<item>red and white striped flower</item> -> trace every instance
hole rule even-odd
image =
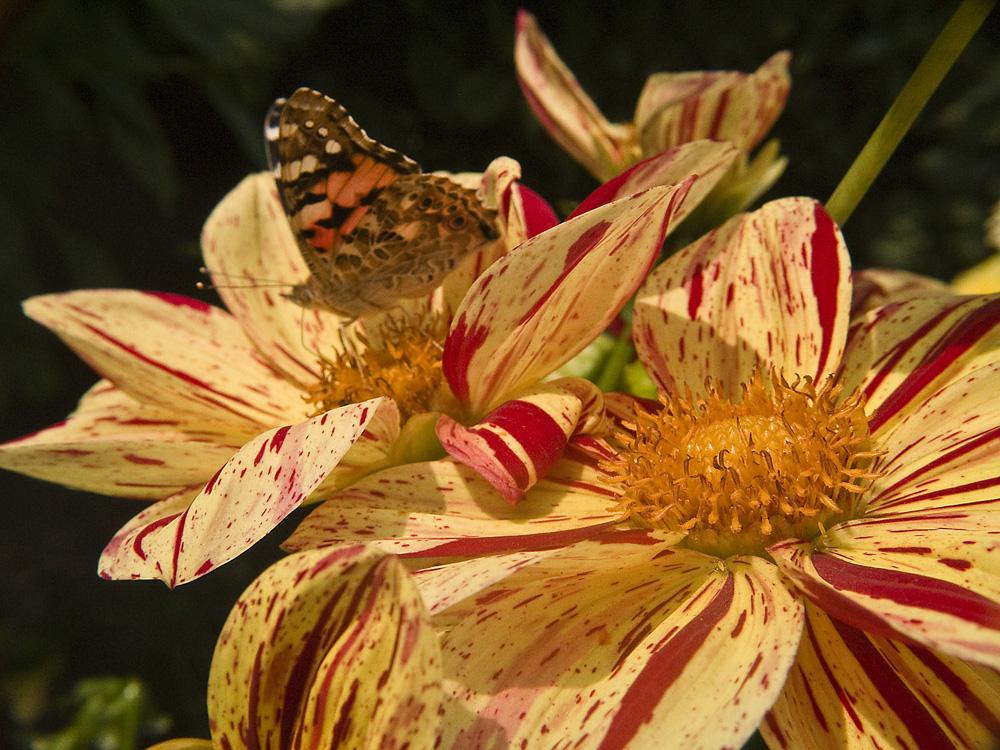
[[[470,257],[431,297],[407,302],[393,324],[367,318],[345,333],[338,316],[297,306],[281,294],[308,274],[269,175],[250,176],[222,201],[205,224],[203,250],[229,312],[183,297],[124,290],[80,291],[31,299],[24,305],[29,316],[52,329],[103,377],[65,422],[0,447],[0,466],[88,491],[156,500],[118,532],[104,551],[99,572],[109,578],[160,578],[172,586],[199,577],[253,545],[302,502],[324,496],[382,467],[443,456],[442,445],[491,479],[512,502],[559,458],[570,434],[599,425],[604,416],[600,392],[584,380],[538,381],[593,340],[631,295],[653,263],[665,235],[715,183],[734,156],[730,146],[705,141],[658,158],[603,189],[601,205],[553,227],[555,215],[529,191],[514,187],[520,170],[511,159],[498,158],[483,177],[485,199],[497,207],[506,243]],[[428,335],[449,330],[443,348]],[[579,305],[584,295],[602,299],[602,305]],[[649,184],[666,185],[635,194]],[[345,352],[343,336],[354,342]]]
[[[771,748],[881,747],[946,748],[989,747],[1000,732],[1000,410],[1000,296],[916,295],[850,316],[850,264],[840,232],[818,203],[805,199],[781,199],[727,223],[671,258],[651,273],[636,297],[634,337],[639,355],[661,392],[661,405],[609,394],[608,405],[621,424],[614,446],[579,435],[551,472],[511,508],[479,475],[451,459],[413,464],[367,477],[312,512],[285,546],[300,551],[360,540],[407,558],[441,639],[447,699],[442,746],[550,748],[739,747],[758,727]]]
[[[690,141],[710,139],[732,142],[745,155],[764,138],[784,107],[790,89],[789,52],[776,53],[752,74],[730,71],[706,71],[655,74],[648,79],[638,99],[633,122],[613,124],[606,119],[557,54],[531,14],[523,10],[518,13],[515,43],[515,62],[520,86],[534,113],[553,139],[568,153],[603,183],[641,160]],[[779,176],[784,163],[776,163],[771,175],[762,175],[755,181],[771,183]],[[763,160],[770,163],[776,155],[777,148]]]

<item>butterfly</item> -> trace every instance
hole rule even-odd
[[[269,161],[288,218],[311,276],[285,296],[304,307],[324,309],[351,319],[393,307],[400,300],[428,293],[470,252],[499,237],[495,211],[484,207],[474,191],[442,176],[423,173],[417,162],[369,137],[339,103],[316,91],[301,87],[287,99],[277,99],[266,116],[265,127]]]

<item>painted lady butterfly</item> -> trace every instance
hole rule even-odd
[[[286,297],[305,307],[325,309],[350,319],[393,307],[399,300],[428,293],[470,252],[499,237],[495,211],[485,208],[472,191],[443,176],[422,173],[417,162],[369,137],[337,102],[315,91],[302,87],[288,98],[275,101],[265,122],[269,161],[289,220],[312,276],[304,283],[294,287]]]

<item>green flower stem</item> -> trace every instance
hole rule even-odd
[[[942,30],[826,204],[827,211],[840,226],[844,224],[900,142],[930,97],[967,44],[996,4],[996,0],[964,0]]]
[[[635,356],[635,349],[631,339],[631,325],[626,325],[603,362],[600,372],[594,380],[595,384],[604,392],[617,390],[620,386],[625,368]]]

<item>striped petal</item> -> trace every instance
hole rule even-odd
[[[819,379],[833,372],[843,351],[850,299],[850,263],[842,235],[818,202],[801,197],[776,200],[752,213],[738,216],[668,259],[648,276],[636,298],[633,336],[639,357],[661,389],[702,392],[707,377],[720,377],[724,392],[734,397],[755,368],[774,366],[791,378],[798,374]]]
[[[693,183],[686,199],[677,213],[676,222],[682,220],[718,183],[735,161],[739,151],[730,143],[706,140],[683,144],[643,161],[603,184],[591,193],[571,214],[570,218],[587,212],[594,208],[652,187],[677,184],[691,175],[698,175],[699,179]]]
[[[852,296],[851,319],[892,302],[902,302],[913,298],[941,294],[951,295],[955,292],[946,284],[935,279],[900,269],[878,268],[857,270],[852,275]]]
[[[147,750],[213,750],[213,744],[209,740],[190,739],[186,738],[166,741],[147,748]]]
[[[259,356],[233,317],[204,303],[179,296],[124,290],[85,290],[28,299],[23,306],[27,315],[53,331],[98,373],[139,401],[228,432],[237,437],[248,438],[273,425],[304,418],[305,412],[300,390],[277,375]]]
[[[814,750],[904,747],[913,750],[952,750],[994,747],[1000,732],[1000,678],[995,671],[936,652],[868,634],[827,616],[814,605],[807,605],[807,621],[796,663],[791,671],[782,693],[760,730],[771,750]]]
[[[723,570],[718,559],[671,547],[655,531],[612,531],[547,556],[435,616],[434,622],[441,630],[446,682],[463,709],[446,719],[444,747],[529,746],[533,748],[614,748],[658,746],[666,736],[677,748],[738,747],[751,735],[777,696],[794,657],[802,622],[802,608],[784,587],[772,566],[760,560],[729,560]]]
[[[362,479],[315,509],[282,546],[289,550],[301,550],[342,542],[371,544],[405,557],[424,558],[461,558],[557,546],[578,541],[613,526],[619,514],[610,511],[616,494],[603,483],[597,470],[573,459],[564,459],[515,506],[509,505],[479,473],[462,464],[448,459],[389,468]]]
[[[647,155],[661,152],[682,143],[707,138],[732,142],[743,152],[751,150],[767,133],[783,109],[790,90],[788,67],[790,55],[786,50],[772,56],[753,74],[728,71],[715,71],[655,74],[648,79],[637,103],[635,122],[642,153]]]
[[[240,441],[217,426],[139,403],[107,381],[100,381],[84,395],[75,411],[62,422],[28,436],[0,445],[0,467],[77,489],[109,495],[149,499],[162,499],[190,485],[203,483],[239,449]]]
[[[327,412],[304,422],[263,433],[239,450],[188,505],[189,493],[162,501],[137,516],[117,533],[102,553],[98,572],[107,579],[157,578],[172,587],[196,579],[237,556],[258,541],[310,495],[373,421],[398,422],[399,416],[395,403],[388,399],[376,399]]]
[[[870,420],[877,429],[875,439],[882,454],[872,468],[881,474],[869,488],[869,508],[880,513],[942,508],[948,506],[994,504],[1000,494],[1000,452],[996,449],[1000,435],[1000,413],[997,409],[997,394],[1000,390],[1000,362],[992,361],[934,392],[923,402],[904,404],[888,399]],[[899,410],[887,422],[883,419],[893,407]],[[902,381],[899,391],[908,386],[908,381]]]
[[[454,394],[474,417],[482,416],[524,388],[535,383],[581,351],[606,327],[636,288],[655,259],[666,234],[675,224],[677,214],[694,177],[679,186],[655,188],[595,209],[532,238],[494,264],[477,280],[455,315],[443,354],[443,370]]]
[[[611,124],[600,112],[594,103],[581,88],[576,78],[561,60],[549,41],[540,30],[533,15],[521,9],[517,16],[514,59],[519,83],[526,99],[538,119],[549,134],[563,149],[602,182],[612,178],[638,159],[633,126],[629,124]]]
[[[939,649],[953,656],[1000,668],[1000,572],[996,564],[996,527],[1000,517],[995,510],[988,514],[942,514],[939,518],[902,516],[896,524],[871,522],[860,527],[861,541],[855,541],[849,525],[843,533],[842,546],[826,545],[826,552],[814,552],[809,544],[793,539],[768,548],[777,565],[805,594],[830,615],[873,634]],[[959,537],[968,528],[970,550],[961,552]],[[939,533],[932,527],[935,520],[942,525],[940,549],[935,546]],[[911,535],[906,532],[911,522],[918,531]]]
[[[456,459],[479,472],[510,504],[516,504],[528,489],[547,473],[561,456],[571,435],[578,430],[591,431],[603,423],[603,400],[601,392],[593,383],[577,378],[564,378],[539,385],[504,403],[471,427],[464,426],[447,415],[442,415],[437,424],[436,432],[442,446]]]
[[[960,380],[976,369],[995,362],[997,350],[1000,346],[1000,295],[968,297],[936,295],[917,298],[873,310],[852,321],[839,379],[848,391],[860,387],[867,397],[867,410],[871,417],[872,430],[887,433],[911,410],[950,383]]]
[[[344,750],[378,748],[433,748],[439,732],[442,672],[438,642],[413,580],[397,559],[360,546],[295,554],[271,566],[246,590],[230,614],[216,646],[209,677],[208,706],[215,747],[231,748]]]
[[[339,345],[340,318],[325,311],[305,309],[284,297],[295,284],[302,283],[310,274],[293,235],[277,192],[273,175],[258,172],[245,178],[213,209],[204,226],[201,239],[204,262],[216,291],[250,340],[266,360],[292,382],[309,383],[319,380],[316,353]]]

